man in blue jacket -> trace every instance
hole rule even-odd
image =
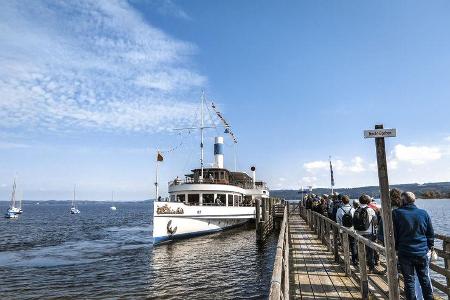
[[[426,300],[433,300],[433,295],[432,288],[428,270],[429,264],[427,254],[434,246],[434,232],[430,217],[426,211],[415,206],[415,195],[410,192],[404,192],[401,194],[402,206],[392,212],[394,229],[395,242],[402,274],[404,279],[406,300],[416,299],[415,290],[415,271],[417,275],[422,289],[423,297]]]

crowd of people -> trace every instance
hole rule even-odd
[[[398,256],[398,263],[399,269],[403,276],[405,295],[406,299],[433,299],[433,291],[429,271],[429,265],[434,245],[434,233],[431,218],[425,210],[418,208],[415,204],[415,195],[410,192],[403,192],[397,189],[392,189],[390,193],[395,246]],[[313,194],[306,195],[303,200],[303,204],[306,208],[323,215],[343,226],[353,230],[358,234],[372,241],[384,244],[383,221],[381,215],[381,209],[373,198],[364,194],[352,201],[347,195],[335,194],[318,196]],[[383,273],[375,267],[380,264],[378,253],[371,248],[366,246],[366,259],[369,273],[379,274]],[[352,261],[354,265],[358,265],[358,254],[355,239],[349,235],[349,244]]]

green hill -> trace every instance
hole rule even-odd
[[[397,188],[404,191],[410,191],[416,194],[417,198],[428,199],[438,199],[445,198],[450,199],[450,182],[438,182],[440,183],[410,184],[391,185],[390,188]],[[342,194],[346,194],[350,196],[350,198],[358,198],[362,194],[367,194],[378,199],[380,196],[379,186],[365,186],[367,187],[343,188],[336,188],[335,191]],[[300,197],[298,190],[272,190],[270,193],[272,197],[277,197],[287,199],[299,199]],[[330,188],[317,188],[312,190],[314,194],[330,194]]]

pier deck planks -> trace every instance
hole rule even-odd
[[[321,242],[301,217],[296,214],[291,214],[289,221],[290,257],[291,264],[290,269],[290,282],[291,298],[308,300],[317,299],[361,299],[359,287],[354,280],[346,276],[343,267],[334,261],[334,256]]]

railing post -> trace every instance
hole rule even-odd
[[[350,257],[349,242],[349,236],[347,232],[343,232],[343,243],[344,257],[345,271],[348,276],[351,276]]]
[[[445,254],[449,255],[450,253],[450,242],[448,242],[445,238],[443,241],[443,250]],[[450,257],[447,256],[446,260],[445,258],[445,270],[449,270],[450,266]],[[446,275],[447,289],[450,289],[450,277],[448,273]]]
[[[338,236],[339,232],[337,227],[334,227],[333,229],[333,233],[334,251],[334,257],[336,262],[339,262],[339,257],[338,240]]]
[[[366,249],[364,243],[357,241],[358,243],[358,256],[359,260],[360,278],[360,283],[361,295],[363,300],[367,300],[368,298],[368,281],[367,270]]]
[[[326,236],[327,232],[327,224],[324,218],[321,218],[322,223],[323,227],[322,232],[322,243],[325,245],[327,245],[327,240]]]

